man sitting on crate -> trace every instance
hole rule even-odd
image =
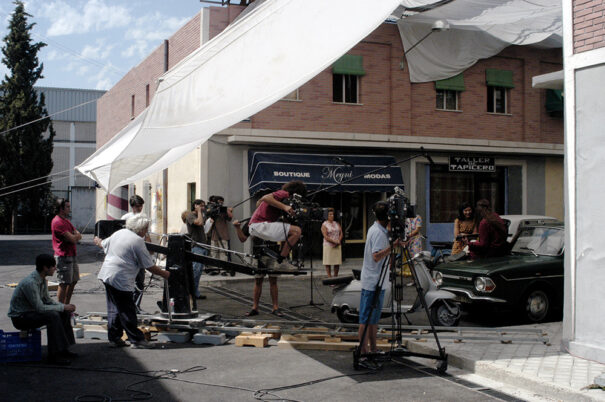
[[[52,276],[56,270],[56,261],[52,255],[43,254],[36,256],[36,270],[20,281],[11,298],[8,315],[17,329],[22,330],[29,330],[38,328],[47,325],[48,353],[48,361],[53,364],[68,365],[72,362],[67,358],[77,357],[77,354],[69,351],[69,346],[75,344],[73,331],[70,320],[70,315],[77,308],[72,304],[64,304],[50,298],[48,291],[46,278]]]

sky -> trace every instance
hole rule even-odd
[[[44,64],[43,77],[35,86],[108,90],[133,67],[137,65],[153,50],[199,12],[201,8],[208,5],[195,0],[24,0],[25,9],[31,16],[28,21],[37,24],[33,27],[32,40],[36,42],[43,42],[47,44],[38,54],[39,60]],[[11,0],[0,0],[0,34],[3,39],[8,32],[8,22],[15,6]],[[0,77],[4,77],[8,70],[5,65],[0,63]]]

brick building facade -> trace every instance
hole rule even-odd
[[[341,155],[371,154],[388,155],[399,161],[413,154],[421,146],[431,151],[438,166],[430,167],[423,158],[401,164],[406,191],[425,220],[425,231],[431,240],[448,240],[452,232],[450,219],[461,196],[447,193],[462,185],[470,203],[480,196],[493,199],[500,213],[522,213],[547,214],[563,218],[563,118],[549,115],[545,107],[547,91],[531,88],[531,77],[562,69],[561,49],[511,46],[496,56],[480,61],[463,73],[463,90],[456,92],[453,111],[436,107],[437,92],[435,83],[410,83],[397,25],[384,23],[349,51],[348,55],[361,56],[363,73],[357,77],[358,89],[356,103],[336,102],[334,96],[334,70],[326,69],[289,96],[219,134],[168,169],[166,181],[160,173],[136,185],[136,191],[151,201],[147,207],[157,230],[177,231],[180,224],[180,214],[193,198],[222,193],[229,205],[248,198],[248,161],[252,151],[308,153],[310,161],[318,153]],[[97,143],[101,146],[145,109],[154,94],[157,78],[202,44],[222,31],[241,12],[243,6],[205,8],[117,83],[98,103]],[[351,230],[348,243],[356,250],[363,244],[369,217],[365,212],[371,203],[385,195],[369,191],[361,194],[322,194],[318,198],[322,203],[342,210]],[[469,155],[492,158],[494,173],[449,173],[446,167],[450,156]],[[488,70],[506,71],[511,80],[509,87],[503,89],[505,100],[499,104],[503,109],[488,112],[488,88],[486,76]],[[252,199],[235,211],[238,217],[249,216],[254,204]],[[247,73],[243,65],[240,73]]]

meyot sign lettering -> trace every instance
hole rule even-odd
[[[449,156],[449,171],[460,172],[496,172],[495,161],[493,157],[467,156]]]

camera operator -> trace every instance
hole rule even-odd
[[[232,218],[232,209],[230,208],[223,207],[224,199],[222,196],[216,195],[212,195],[209,199],[207,210],[208,219],[212,222],[212,224],[208,234],[211,240],[211,244],[213,247],[211,250],[211,257],[225,261],[230,261],[230,256],[228,252],[220,250],[218,249],[230,249],[230,240],[228,223]],[[228,273],[224,272],[222,273],[225,275]]]
[[[291,249],[299,240],[302,232],[300,227],[284,222],[277,221],[281,215],[279,211],[283,211],[290,215],[294,215],[295,211],[292,207],[283,203],[284,199],[292,197],[297,194],[303,197],[306,195],[306,188],[304,183],[300,181],[290,181],[282,186],[282,189],[265,195],[256,203],[257,208],[250,219],[249,226],[250,234],[255,237],[270,241],[283,243],[280,255],[277,261],[279,265],[273,268],[277,270],[292,270],[293,266],[287,261],[287,257]]]
[[[202,199],[197,199],[193,202],[192,211],[186,216],[186,222],[189,236],[193,242],[191,250],[192,253],[206,256],[208,253],[207,249],[201,246],[201,244],[206,244],[207,242],[206,232],[210,229],[210,221],[207,220],[204,213],[205,209],[205,203]],[[195,296],[198,299],[206,299],[206,296],[201,294],[199,290],[199,283],[201,275],[203,271],[204,265],[199,262],[192,262],[193,269]]]
[[[364,253],[363,267],[361,273],[361,281],[362,289],[360,302],[359,323],[359,335],[361,354],[365,354],[369,352],[377,352],[376,344],[378,324],[381,314],[386,286],[390,286],[389,274],[385,274],[381,286],[381,290],[376,305],[373,306],[376,289],[384,262],[388,264],[385,260],[391,251],[388,233],[388,219],[389,203],[380,200],[372,208],[377,221],[368,229]],[[379,368],[365,358],[361,358],[358,362],[360,366],[370,369]],[[399,238],[393,245],[400,245]],[[366,325],[368,328],[364,337],[364,333]]]

